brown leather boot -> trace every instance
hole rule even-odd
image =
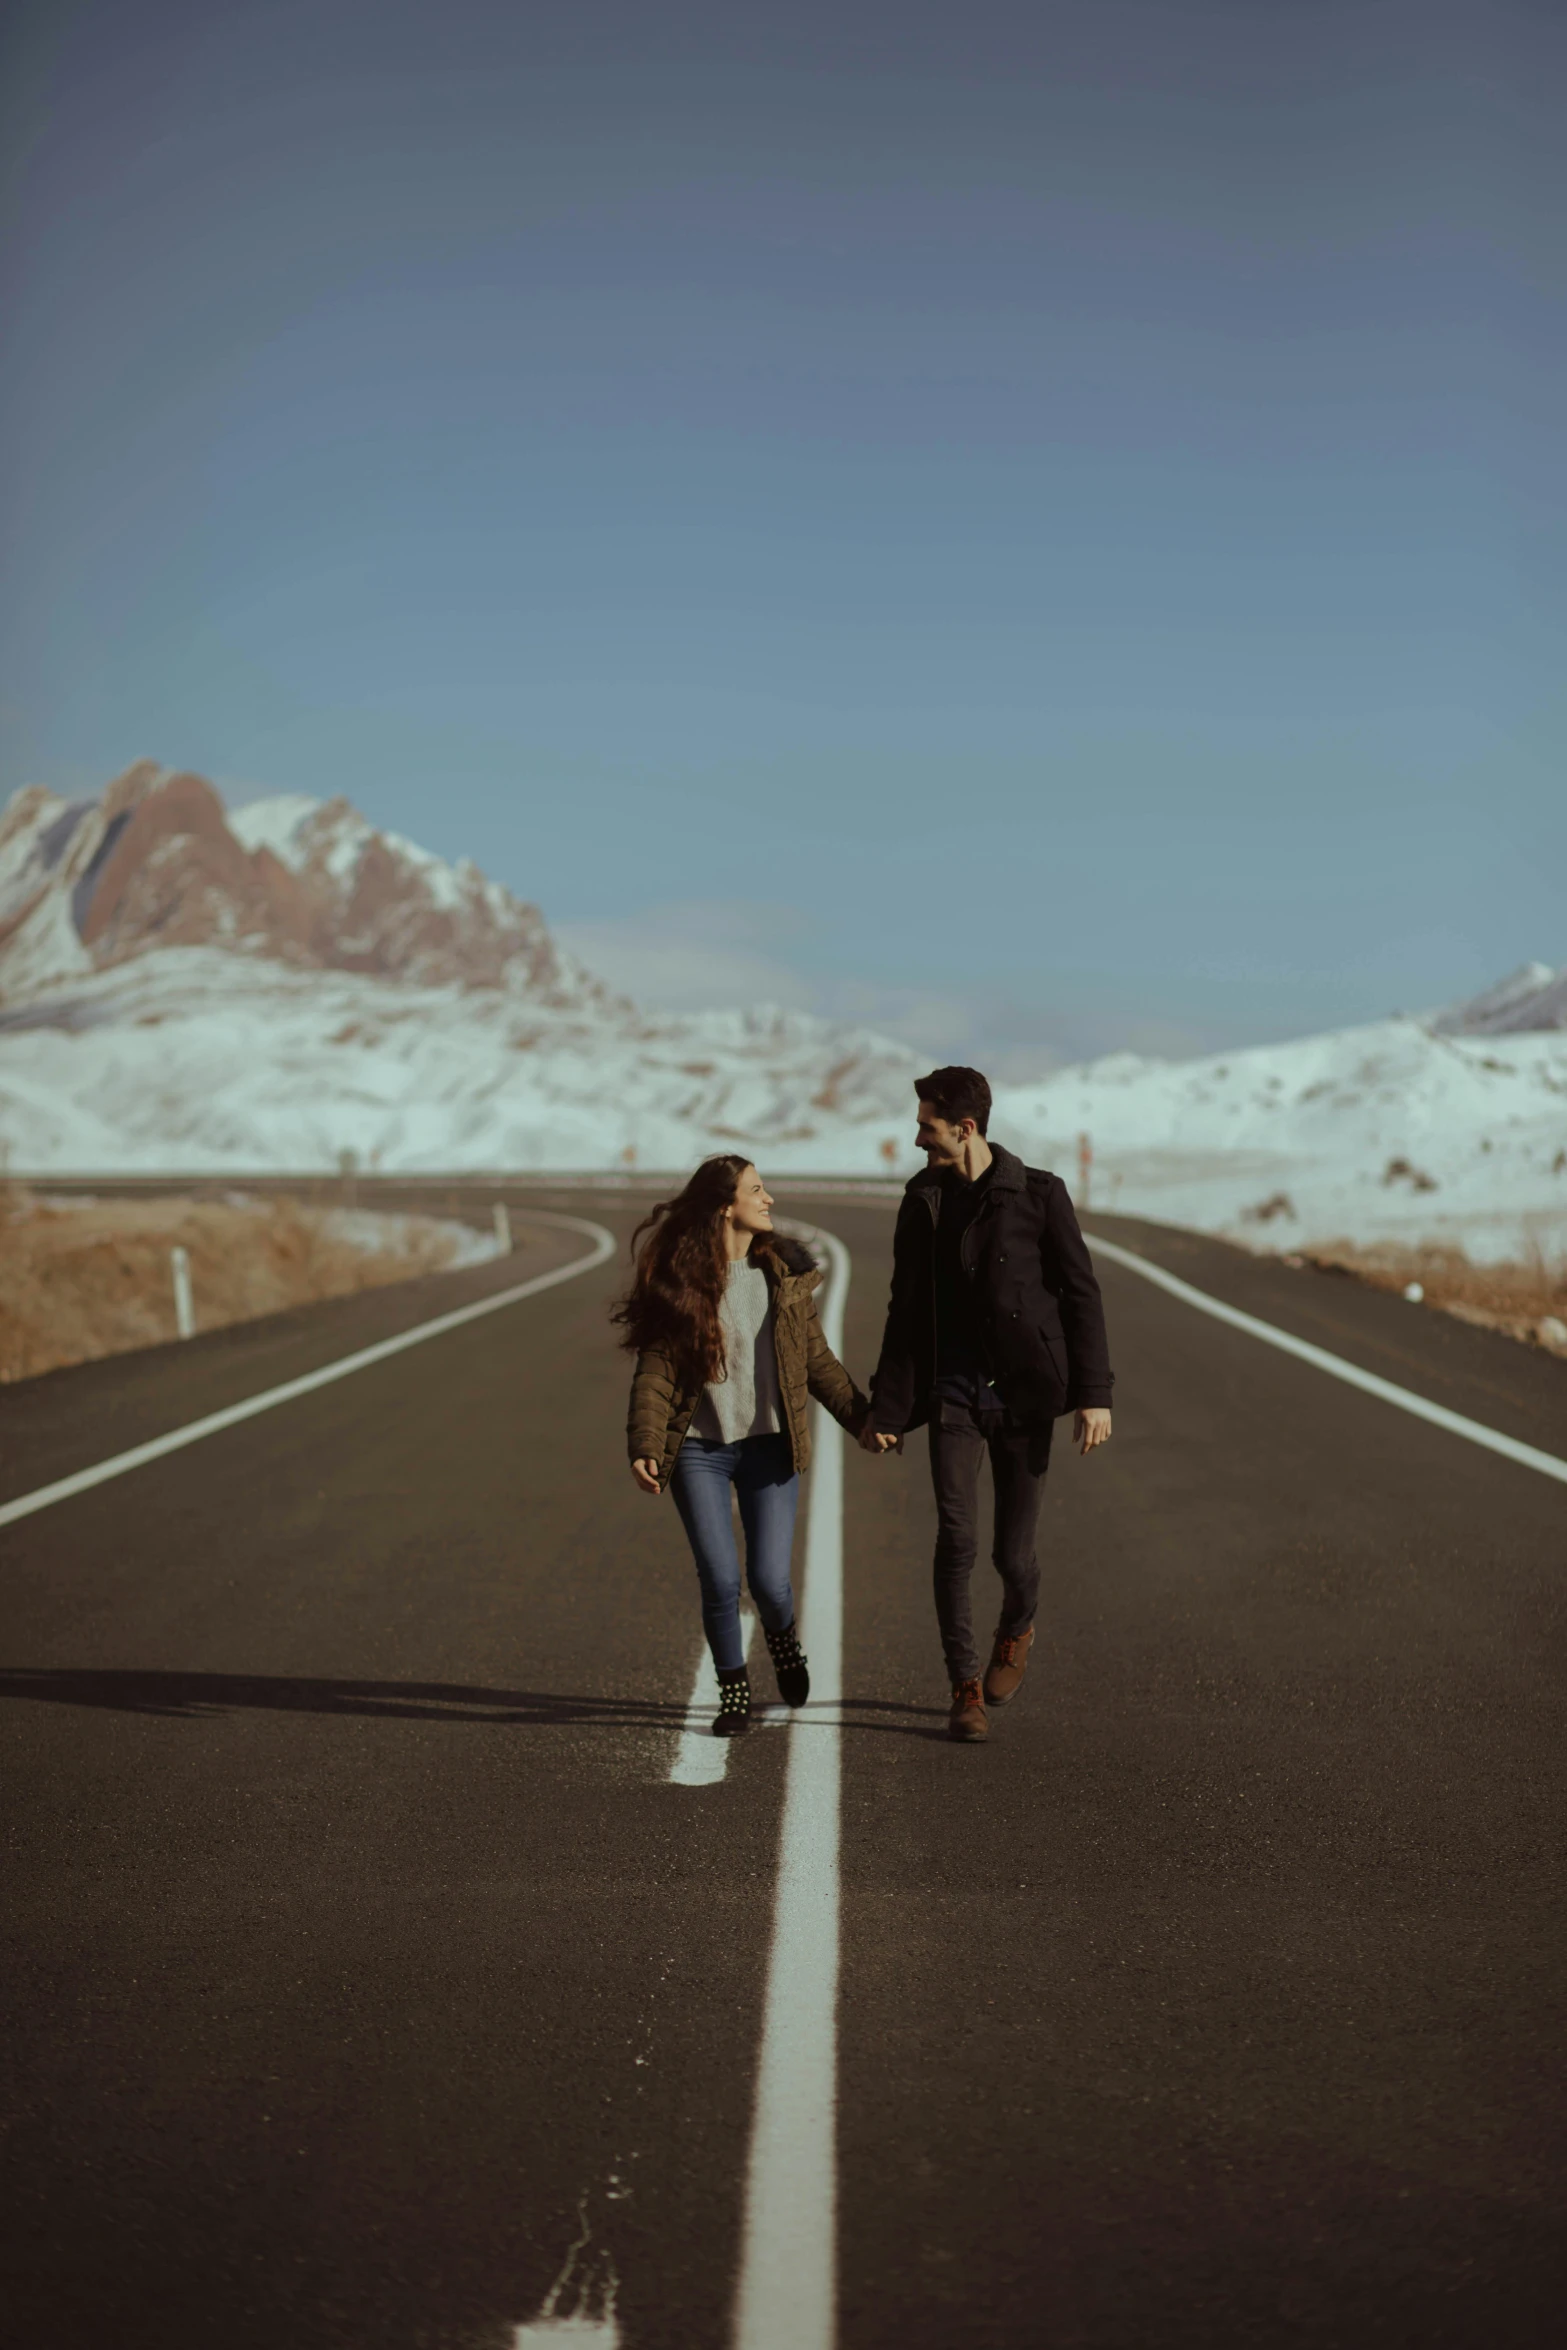
[[[1015,1695],[1023,1679],[1035,1634],[1033,1626],[1020,1633],[1005,1635],[998,1629],[989,1666],[984,1677],[983,1694],[989,1704],[1004,1705]]]
[[[949,1737],[960,1742],[984,1741],[988,1735],[988,1724],[981,1684],[977,1678],[953,1685],[951,1710],[949,1716]]]

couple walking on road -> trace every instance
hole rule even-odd
[[[807,1249],[773,1229],[772,1200],[755,1165],[734,1153],[708,1158],[675,1199],[658,1204],[633,1236],[634,1282],[614,1314],[636,1359],[627,1427],[632,1476],[647,1494],[671,1490],[693,1552],[721,1699],[714,1734],[730,1737],[748,1728],[752,1698],[739,1617],[741,1573],[730,1497],[737,1501],[746,1545],[746,1575],[786,1705],[801,1706],[809,1694],[808,1663],[798,1641],[789,1565],[800,1475],[810,1460],[809,1398],[817,1399],[869,1453],[901,1449],[906,1432],[926,1425],[936,1507],[935,1606],[951,1689],[950,1736],[969,1743],[988,1736],[987,1709],[1016,1695],[1032,1648],[1038,1596],[1037,1526],[1055,1419],[1074,1412],[1074,1440],[1085,1455],[1110,1438],[1112,1380],[1098,1283],[1064,1183],[987,1141],[991,1090],[978,1070],[948,1066],[917,1081],[919,1143],[928,1166],[907,1185],[895,1227],[893,1280],[881,1352],[868,1400],[826,1343],[814,1297],[822,1274]],[[983,1677],[972,1631],[970,1583],[975,1561],[980,1465],[988,1454],[994,1491],[994,1562],[1002,1583],[1001,1614]]]

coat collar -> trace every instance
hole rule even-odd
[[[787,1234],[774,1233],[773,1248],[758,1255],[757,1260],[775,1294],[782,1295],[793,1287],[807,1293],[818,1287],[823,1279],[822,1269],[805,1245]]]
[[[1025,1187],[1027,1171],[1023,1162],[1003,1146],[991,1143],[990,1187],[994,1193],[1020,1191]],[[940,1188],[942,1178],[938,1170],[928,1167],[910,1179],[905,1191],[925,1198]]]

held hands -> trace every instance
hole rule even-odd
[[[1085,1456],[1093,1449],[1109,1440],[1112,1432],[1110,1409],[1103,1407],[1092,1407],[1076,1411],[1074,1420],[1073,1441],[1080,1454]]]
[[[1104,1407],[1091,1407],[1077,1411],[1074,1421],[1073,1442],[1084,1457],[1092,1450],[1109,1441],[1112,1431],[1111,1411]],[[890,1450],[903,1451],[903,1437],[874,1429],[867,1423],[858,1436],[860,1447],[875,1456]]]
[[[1109,1440],[1112,1432],[1110,1411],[1102,1406],[1077,1411],[1074,1418],[1073,1443],[1083,1456]],[[874,1457],[890,1451],[903,1452],[903,1436],[874,1428],[868,1423],[860,1430],[857,1440],[861,1448]],[[643,1457],[630,1463],[633,1477],[640,1490],[656,1495],[660,1492],[657,1461]]]

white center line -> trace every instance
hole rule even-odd
[[[376,1363],[587,1272],[615,1254],[616,1238],[600,1224],[572,1216],[529,1210],[532,1219],[584,1233],[594,1244],[585,1256],[486,1298],[445,1314],[162,1435],[44,1487],[0,1505],[0,1526],[11,1523],[273,1408],[349,1376]]]
[[[688,1786],[712,1785],[724,1780],[734,1740],[713,1735],[713,1725],[719,1709],[719,1688],[711,1654],[704,1639],[684,1725],[669,1773],[670,1783]],[[757,1618],[749,1609],[741,1614],[742,1662],[749,1664]],[[761,1724],[769,1726],[786,1709],[770,1707],[753,1712],[752,1729]]]
[[[1154,1263],[1100,1237],[1087,1234],[1092,1251],[1130,1269],[1187,1304],[1395,1407],[1508,1459],[1567,1484],[1567,1461],[1466,1417],[1365,1370],[1347,1360],[1196,1289]]]
[[[840,1717],[842,1670],[842,1541],[843,1435],[837,1424],[817,1405],[807,1515],[801,1630],[813,1684],[811,1703],[790,1724],[778,1883],[750,2152],[734,2339],[737,2350],[833,2350],[836,2296],[836,2054],[839,1945]],[[794,1225],[827,1261],[830,1273],[821,1317],[829,1345],[840,1354],[851,1258],[842,1243],[830,1234]]]

